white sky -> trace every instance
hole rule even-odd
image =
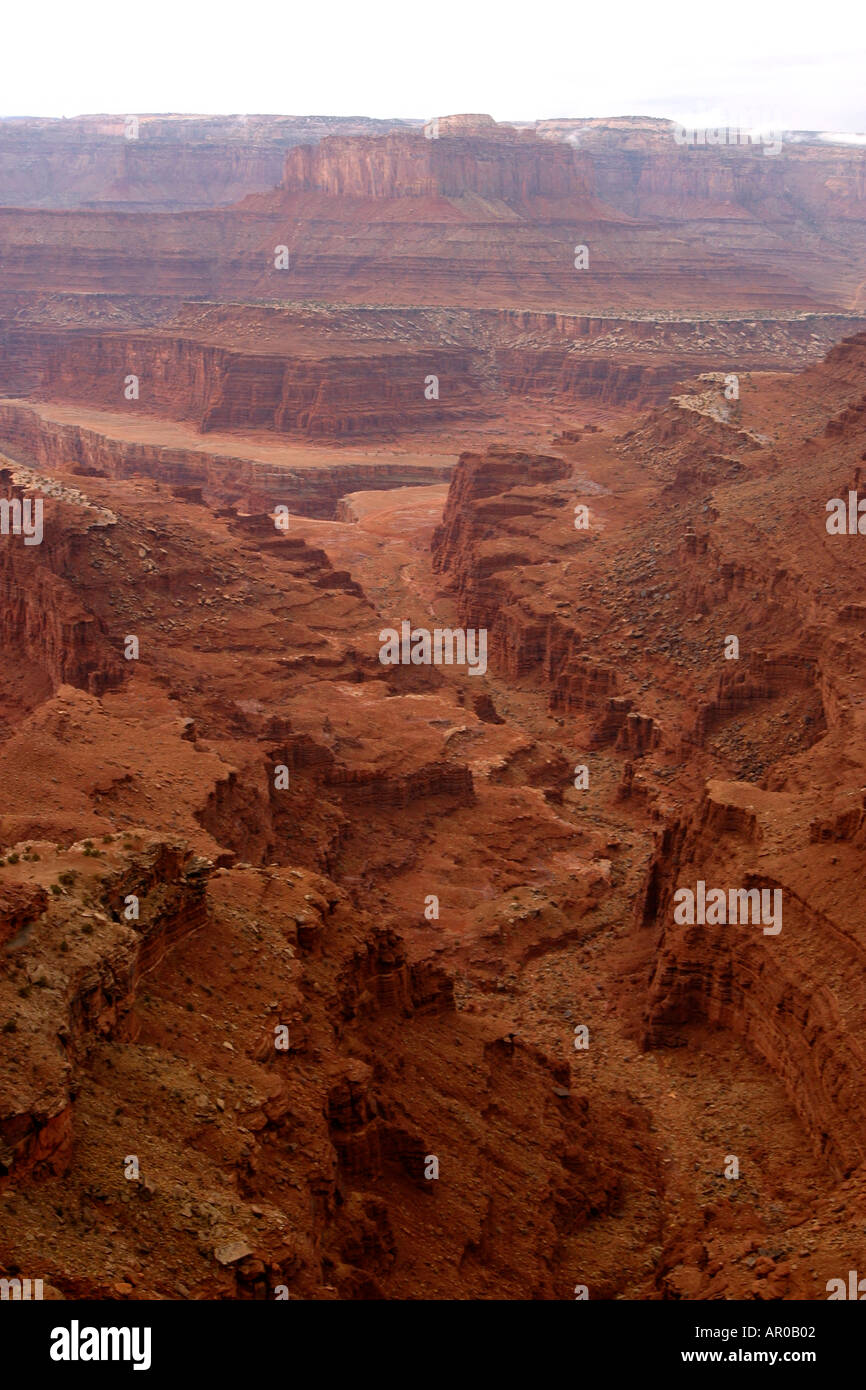
[[[866,4],[861,0],[583,0],[342,0],[210,0],[9,0],[3,12],[0,114],[68,116],[85,113],[273,113],[428,117],[456,112],[486,112],[501,120],[564,116],[665,115],[687,124],[722,124],[846,131],[866,131]]]

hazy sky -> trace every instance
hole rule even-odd
[[[577,0],[534,3],[488,0],[248,0],[42,0],[9,0],[3,19],[0,114],[69,116],[84,113],[264,113],[425,117],[456,112],[488,112],[498,119],[631,114],[667,115],[686,123],[866,131],[866,6],[862,0],[717,0],[645,0]]]

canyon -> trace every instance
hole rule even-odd
[[[42,543],[0,534],[0,1276],[40,1278],[55,1299],[492,1299],[819,1300],[862,1259],[859,1213],[866,1190],[863,969],[866,823],[866,564],[860,535],[831,532],[826,503],[866,493],[866,149],[788,132],[780,148],[678,145],[672,123],[631,118],[505,124],[480,115],[399,122],[289,117],[141,117],[133,139],[125,117],[0,121],[0,500],[44,499]],[[382,661],[382,633],[413,628],[486,632],[485,666]],[[700,883],[784,903],[779,932],[676,913],[677,894]]]

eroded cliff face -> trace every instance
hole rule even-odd
[[[809,820],[802,826],[803,800],[745,784],[710,782],[694,814],[661,834],[638,917],[642,926],[660,928],[658,955],[651,980],[644,1038],[646,1046],[669,1046],[696,1020],[735,1033],[783,1079],[818,1155],[838,1176],[850,1176],[864,1161],[862,1076],[859,1064],[861,944],[854,904],[861,887],[852,852],[859,831],[828,811],[831,805],[851,807],[856,822],[862,809],[862,794],[848,786],[827,803],[819,792],[807,808]],[[779,923],[757,915],[750,900],[746,922],[717,926],[677,924],[675,893],[700,881],[709,889],[730,883],[746,891],[778,894]]]
[[[432,1283],[429,1269],[415,1282],[406,1236],[426,1247],[434,1230],[451,1229],[439,1251],[444,1267],[460,1265],[468,1292],[517,1296],[530,1262],[538,1297],[551,1296],[567,1237],[557,1229],[555,1211],[567,1211],[573,1228],[617,1200],[617,1180],[592,1172],[590,1118],[582,1098],[556,1099],[557,1071],[529,1048],[486,1042],[482,1032],[456,1016],[448,978],[430,967],[409,966],[399,941],[385,929],[362,926],[334,884],[303,874],[218,869],[133,833],[99,842],[96,865],[80,843],[59,856],[52,845],[30,844],[46,881],[60,870],[60,897],[32,906],[31,943],[12,942],[4,986],[16,1003],[5,1008],[16,1024],[5,1043],[28,1048],[30,1071],[15,1084],[4,1074],[0,1202],[25,1183],[33,1216],[71,1184],[86,1183],[87,1198],[75,1216],[62,1196],[55,1261],[74,1250],[76,1267],[59,1277],[66,1294],[93,1297],[168,1295],[273,1298],[281,1285],[294,1297],[410,1296]],[[119,1260],[110,1239],[111,1222],[120,1222],[161,1251],[143,1280],[132,1257]],[[520,1136],[531,1118],[544,1137],[550,1165],[542,1188],[526,1165]],[[486,1116],[484,1146],[469,1151],[448,1111]],[[424,1180],[430,1149],[456,1180],[441,1201]],[[227,1010],[218,1004],[242,958],[249,1004]],[[385,1060],[409,1029],[416,1036],[411,1067]],[[499,1153],[502,1180],[487,1182],[484,1151]],[[454,1048],[455,1033],[465,1052],[442,1068],[442,1047]],[[494,1228],[490,1214],[501,1203],[509,1231]],[[132,892],[141,906],[138,921],[124,920]],[[38,1069],[30,1034],[44,1037]],[[274,1047],[281,1028],[290,1046]]]
[[[34,461],[40,469],[48,469],[61,453],[76,475],[115,478],[147,477],[170,486],[174,496],[256,515],[271,513],[279,505],[315,518],[334,516],[342,498],[360,487],[397,488],[446,481],[451,474],[451,463],[398,458],[388,461],[366,457],[333,466],[330,462],[305,459],[303,466],[289,468],[273,457],[238,457],[238,440],[232,436],[228,447],[212,453],[200,446],[183,448],[155,442],[138,442],[123,433],[130,417],[94,412],[89,417],[96,428],[85,429],[62,418],[29,404],[8,401],[0,403],[0,437],[13,451]]]
[[[439,348],[436,361],[448,402],[424,395],[430,351],[386,352],[335,358],[231,351],[227,346],[187,339],[107,333],[12,331],[6,338],[1,369],[11,395],[22,390],[55,399],[87,401],[106,409],[123,407],[131,374],[137,378],[135,403],[144,412],[191,422],[198,433],[232,430],[264,430],[321,438],[394,435],[398,427],[409,428],[480,415],[480,382],[467,352]]]
[[[73,1100],[78,1088],[77,1070],[98,1043],[134,1041],[138,1027],[134,1011],[141,981],[185,934],[206,927],[205,880],[212,865],[177,846],[138,841],[143,853],[133,855],[129,836],[123,845],[106,836],[114,850],[96,849],[91,839],[58,854],[59,846],[33,841],[12,853],[4,887],[11,908],[5,944],[7,967],[2,980],[7,1041],[0,1120],[0,1182],[11,1175],[38,1178],[67,1171],[72,1161],[74,1137]],[[15,1066],[14,1046],[27,1048],[26,1066]],[[91,859],[103,859],[109,875],[100,878]],[[24,911],[18,905],[25,890],[31,896]]]
[[[0,641],[9,655],[17,652],[35,679],[53,688],[69,682],[98,694],[120,680],[119,655],[110,646],[104,625],[82,601],[77,586],[78,569],[88,563],[93,531],[102,537],[117,521],[110,509],[93,506],[75,486],[65,487],[0,455],[0,496],[4,517],[4,539],[18,542],[0,547],[0,586],[3,596]],[[63,525],[70,516],[75,519],[72,525]],[[48,535],[45,526],[46,510],[49,518]]]
[[[457,814],[476,815],[475,779],[455,732],[507,736],[467,711],[441,680],[419,692],[410,672],[387,673],[375,658],[379,620],[357,584],[302,538],[281,533],[269,517],[242,517],[174,499],[162,485],[91,476],[87,496],[56,477],[40,479],[48,501],[41,565],[74,567],[77,599],[117,660],[119,683],[102,689],[83,679],[47,687],[0,743],[4,796],[0,877],[3,1031],[0,1070],[0,1181],[4,1267],[38,1266],[66,1297],[269,1297],[413,1297],[462,1291],[465,1297],[567,1297],[579,1232],[621,1203],[623,1167],[641,1172],[648,1160],[626,1143],[617,1169],[591,1155],[599,1134],[622,1126],[617,1104],[576,1087],[567,1064],[507,1030],[507,1020],[457,1010],[453,972],[406,940],[403,917],[374,908],[353,867],[404,843],[408,824],[419,843]],[[25,610],[9,603],[7,640],[29,663],[47,665],[51,646],[27,631]],[[9,584],[25,581],[21,537],[4,536]],[[116,1242],[118,1228],[137,1235],[137,1252]],[[38,1235],[50,1215],[55,1238],[48,1252]],[[644,1134],[646,1118],[632,1105],[628,1123]],[[505,786],[494,793],[505,806],[515,793]],[[139,652],[125,659],[130,633]]]
[[[288,193],[322,193],[353,198],[481,198],[520,204],[536,198],[563,199],[593,194],[592,168],[589,159],[565,144],[539,143],[530,132],[479,122],[466,118],[469,128],[444,121],[430,124],[427,133],[391,133],[370,141],[330,136],[319,144],[289,151],[280,186]]]
[[[267,488],[275,472],[242,456],[255,436],[275,435],[318,442],[394,441],[410,433],[431,442],[490,428],[506,412],[529,424],[534,433],[550,428],[552,403],[566,429],[571,407],[587,405],[606,413],[666,403],[675,384],[694,371],[724,367],[758,370],[807,362],[865,321],[855,315],[795,313],[763,320],[677,318],[658,323],[651,319],[491,312],[473,326],[467,312],[280,308],[221,311],[187,304],[173,313],[158,301],[149,302],[149,317],[160,321],[134,329],[135,310],[126,299],[107,305],[94,296],[14,305],[0,335],[0,406],[8,439],[35,434],[34,416],[17,412],[15,399],[79,404],[95,421],[86,449],[101,448],[90,437],[100,433],[98,412],[112,412],[131,445],[139,438],[147,449],[160,430],[148,422],[178,420],[192,436],[186,449],[179,433],[159,462],[150,452],[147,468],[178,466],[185,482],[215,476],[213,468],[191,460],[193,448],[206,459],[208,448],[196,436],[222,437],[213,453],[228,453],[252,485],[259,474]],[[692,428],[691,416],[670,414],[671,430]],[[45,448],[30,438],[27,446],[38,453]]]
[[[461,457],[433,547],[434,563],[449,579],[464,623],[487,624],[503,681],[532,680],[570,721],[575,762],[612,790],[625,819],[647,817],[654,841],[633,915],[634,962],[644,961],[645,1007],[624,1009],[634,1036],[646,1050],[685,1048],[698,1067],[724,1033],[737,1038],[780,1079],[818,1161],[836,1181],[863,1176],[860,976],[864,757],[862,607],[846,599],[865,564],[855,534],[834,534],[827,525],[831,499],[844,497],[846,512],[864,496],[866,337],[860,335],[832,350],[824,362],[790,383],[769,377],[743,380],[738,400],[727,400],[723,375],[703,379],[616,442],[577,430],[563,442],[565,458],[531,458],[500,450]],[[719,1287],[705,1241],[693,1278],[680,1266],[668,1288],[710,1297]],[[836,1216],[844,1230],[852,1211],[848,1189]],[[798,1283],[788,1269],[775,1296]]]

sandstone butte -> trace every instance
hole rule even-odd
[[[818,1300],[861,1259],[866,1150],[866,854],[866,538],[827,532],[827,500],[866,497],[866,151],[794,133],[774,157],[760,147],[681,147],[661,120],[557,121],[516,129],[479,116],[404,123],[290,118],[142,118],[135,139],[107,118],[0,122],[0,481],[5,502],[44,499],[42,544],[0,535],[0,787],[0,1276],[42,1277],[55,1298],[395,1299],[592,1298]],[[381,664],[379,632],[402,623],[487,630],[489,667]],[[677,892],[698,885],[781,890],[783,929],[678,922]]]

